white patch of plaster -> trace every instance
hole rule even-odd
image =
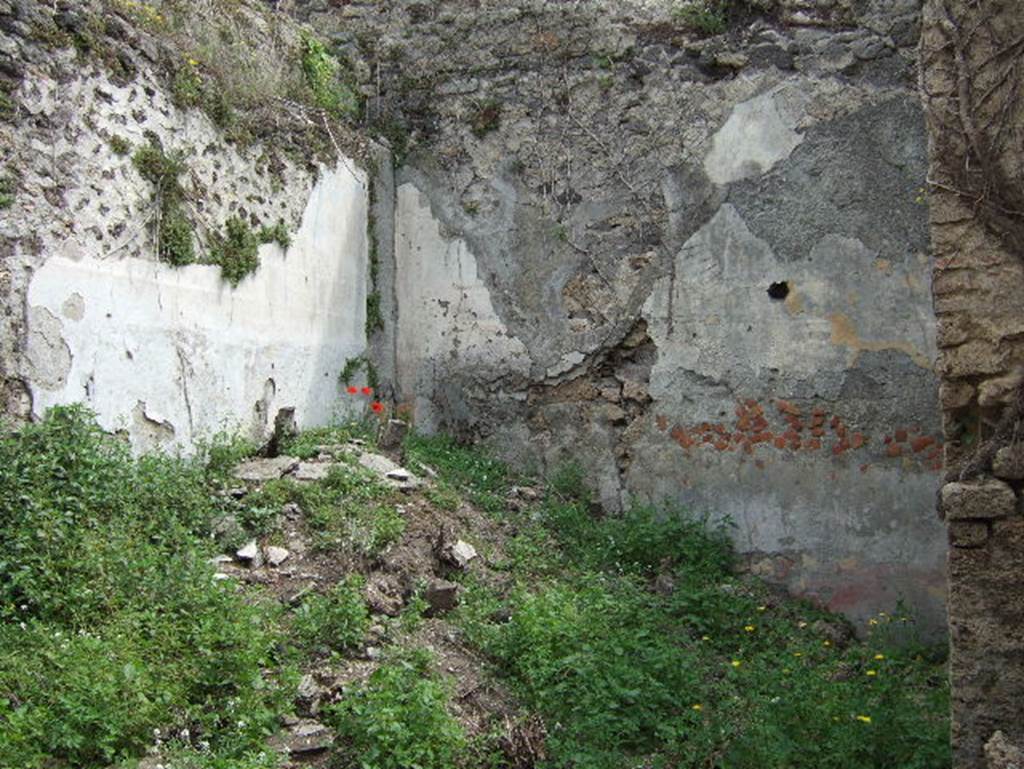
[[[704,167],[709,179],[718,184],[725,184],[764,173],[789,155],[804,139],[796,130],[810,97],[794,85],[783,85],[736,105],[725,123],[712,138],[712,146],[704,161]]]
[[[301,226],[286,254],[273,243],[260,248],[261,268],[234,289],[222,280],[217,266],[198,265],[176,268],[144,258],[103,258],[97,255],[53,256],[36,272],[29,287],[29,380],[37,416],[51,405],[81,400],[83,391],[104,429],[127,428],[134,450],[149,448],[153,423],[173,426],[173,439],[163,429],[161,444],[187,449],[195,439],[221,429],[253,425],[253,404],[267,398],[267,380],[276,382],[272,401],[294,406],[299,427],[324,423],[348,404],[339,397],[337,377],[347,359],[364,353],[367,248],[365,175],[340,164],[336,170],[324,170],[306,205]],[[62,327],[57,317],[67,300],[70,284],[90,311],[82,321]],[[132,417],[139,402],[145,403],[143,427]],[[261,420],[258,428],[269,429],[269,420]]]
[[[441,384],[450,361],[457,361],[458,368],[472,370],[477,381],[497,381],[510,374],[527,375],[531,362],[524,344],[511,336],[494,309],[489,291],[478,275],[476,260],[464,240],[446,238],[426,199],[413,184],[403,184],[397,190],[395,239],[397,304],[400,309],[396,345],[396,375],[399,392],[403,399],[415,398],[417,424],[424,429],[432,429],[436,419],[429,396]]]

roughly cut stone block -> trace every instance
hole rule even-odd
[[[452,610],[458,606],[459,600],[459,586],[452,582],[441,579],[433,579],[428,585],[424,593],[424,598],[428,605],[427,616],[435,616]]]
[[[988,769],[1024,769],[1024,752],[1008,740],[1001,730],[997,730],[985,745],[984,748]]]
[[[334,465],[326,463],[300,462],[293,475],[297,481],[319,481],[326,478],[330,469]]]
[[[241,548],[236,551],[236,558],[253,568],[257,568],[262,564],[262,560],[259,547],[256,541],[252,540]]]
[[[977,519],[992,519],[1006,517],[1014,513],[1016,506],[1016,497],[1012,489],[1003,481],[993,480],[948,483],[942,489],[941,496],[944,515],[947,521]]]
[[[993,462],[993,474],[999,478],[1013,480],[1024,479],[1024,443],[1001,448],[997,453]]]
[[[277,567],[290,557],[290,552],[286,548],[275,546],[269,546],[264,549],[264,553],[267,563],[273,567]]]
[[[949,524],[948,530],[950,546],[964,548],[976,548],[983,547],[989,538],[989,524],[984,521],[954,521]]]
[[[292,470],[299,464],[299,460],[293,457],[280,456],[278,457],[249,460],[238,465],[233,472],[234,477],[240,480],[250,482],[262,482],[280,478]]]

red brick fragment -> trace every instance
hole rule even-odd
[[[920,453],[936,442],[934,438],[930,436],[922,436],[912,440],[911,447],[914,453]]]
[[[894,439],[896,443],[906,442],[908,437],[908,433],[906,429],[897,429],[894,434]]]
[[[903,450],[902,446],[898,443],[894,443],[889,446],[887,450],[887,455],[890,457],[898,457],[902,456]]]
[[[863,434],[858,432],[859,433],[854,433],[850,441],[851,448],[858,449],[864,446],[866,442],[866,438]]]

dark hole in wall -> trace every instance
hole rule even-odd
[[[788,282],[784,281],[780,282],[775,282],[771,283],[767,291],[769,297],[773,300],[785,300],[789,293],[789,287]]]

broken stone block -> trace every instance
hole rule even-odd
[[[316,716],[319,711],[321,699],[323,695],[323,691],[312,675],[308,673],[302,676],[296,691],[296,711],[299,715],[306,716]]]
[[[326,478],[332,465],[325,463],[300,462],[294,471],[294,476],[297,481],[306,482],[320,481]]]
[[[459,605],[459,585],[443,579],[435,578],[429,582],[424,592],[423,596],[428,605],[426,616],[435,616],[449,612]]]
[[[441,550],[441,555],[444,560],[460,569],[465,569],[474,558],[478,557],[478,554],[473,546],[462,540],[458,540],[453,543],[449,543],[443,546]]]
[[[399,615],[404,604],[400,588],[394,579],[384,575],[375,574],[367,581],[365,589],[365,599],[371,613],[394,617]]]
[[[406,469],[401,467],[385,456],[371,453],[364,453],[359,458],[359,463],[364,467],[380,475],[391,485],[401,491],[412,491],[419,487],[420,483],[418,479]]]
[[[267,563],[273,567],[277,567],[290,557],[290,552],[286,548],[275,546],[269,546],[264,549],[264,553]]]
[[[999,449],[993,461],[993,474],[998,478],[1010,480],[1019,480],[1024,479],[1024,444],[1016,444]]]
[[[304,719],[293,725],[284,733],[272,738],[269,744],[275,751],[290,755],[315,753],[327,750],[333,744],[334,738],[333,731],[326,726],[316,721]]]
[[[1016,497],[1012,489],[1004,482],[993,479],[987,480],[949,483],[943,486],[941,493],[942,509],[946,520],[992,519],[1006,517],[1014,513],[1016,506]]]
[[[970,521],[951,521],[948,527],[949,542],[951,546],[961,548],[976,548],[983,547],[989,538],[989,524],[984,521]]]
[[[404,441],[409,429],[409,425],[404,421],[396,419],[390,419],[382,426],[378,440],[378,445],[381,449],[388,450],[392,450],[401,446]]]
[[[252,568],[258,568],[262,563],[262,559],[259,547],[256,540],[252,540],[236,551],[236,559],[246,564]]]
[[[299,460],[293,457],[279,456],[280,457],[254,459],[242,463],[234,469],[233,475],[236,479],[248,482],[263,482],[279,478],[291,471],[299,464]]]
[[[987,769],[1024,769],[1024,751],[1009,741],[1001,730],[996,730],[984,747],[987,764]]]

